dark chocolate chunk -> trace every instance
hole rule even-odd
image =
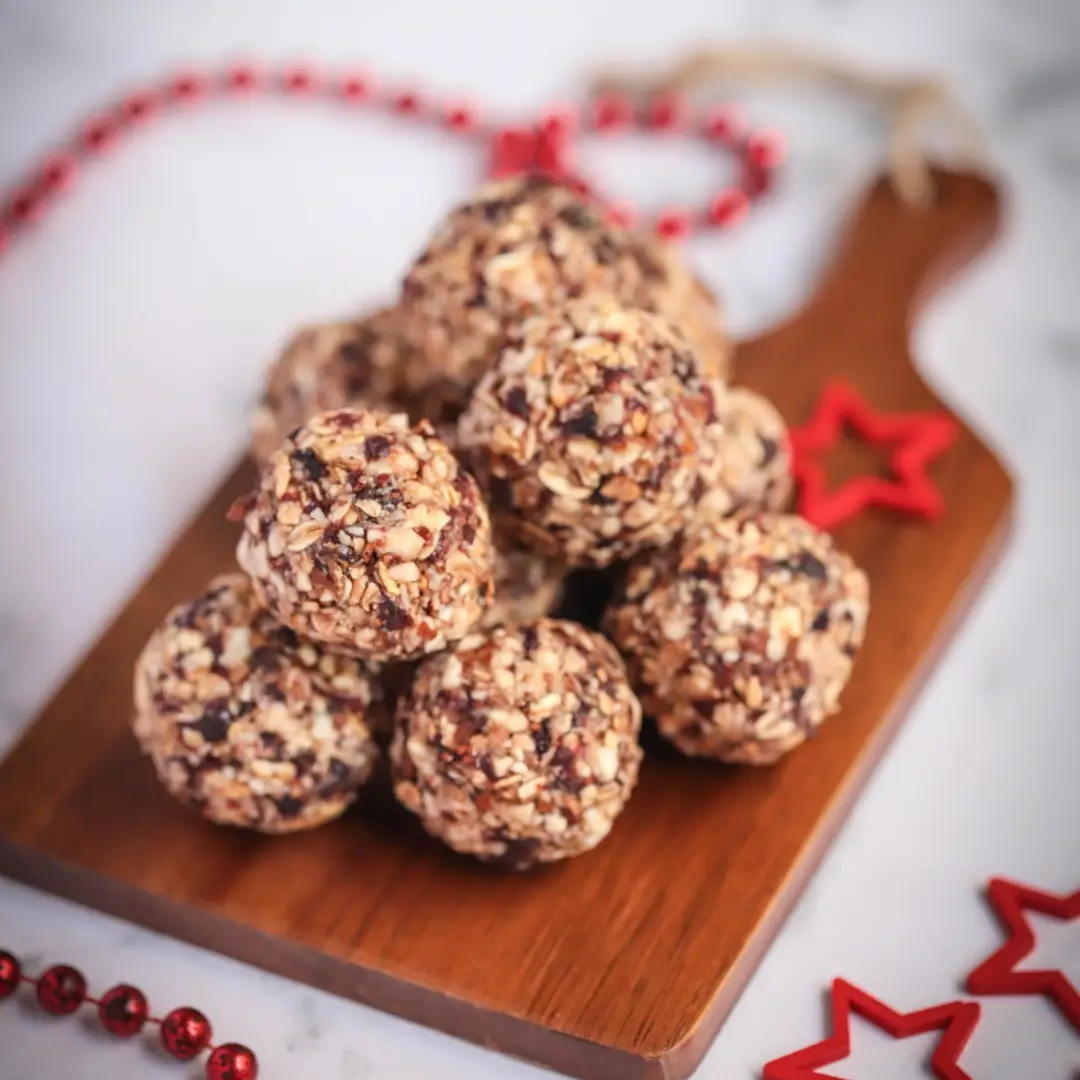
[[[533,739],[537,755],[542,756],[550,749],[551,743],[551,738],[547,720],[543,720],[533,733]]]
[[[536,852],[539,846],[539,841],[533,838],[518,838],[506,840],[506,852],[492,860],[496,865],[515,870],[524,870],[534,865],[536,858]]]
[[[522,628],[521,633],[526,656],[531,656],[532,652],[538,647],[538,636],[536,630],[531,626],[526,626]]]
[[[506,396],[504,404],[507,410],[511,413],[521,418],[527,418],[529,414],[526,392],[522,387],[515,386],[510,389]]]
[[[586,206],[579,204],[572,204],[562,210],[559,214],[559,218],[572,228],[582,230],[595,228],[600,224],[600,220],[594,212]]]
[[[762,454],[760,462],[761,467],[768,466],[771,462],[775,460],[779,451],[779,444],[777,440],[764,436],[759,436],[759,440],[762,448]]]
[[[283,738],[276,732],[265,732],[260,732],[259,736],[263,747],[267,750],[272,752],[276,758],[280,759],[285,745]]]
[[[387,597],[379,603],[378,613],[383,628],[390,631],[402,630],[411,624],[411,618],[407,612]]]
[[[304,803],[292,796],[285,796],[272,800],[283,818],[295,818],[302,812]]]
[[[823,631],[828,628],[830,621],[830,617],[828,608],[821,608],[810,626],[813,631]]]
[[[292,758],[292,762],[297,771],[297,775],[301,776],[311,771],[317,759],[315,753],[310,750],[303,750],[298,753]]]
[[[277,671],[280,666],[281,660],[280,652],[272,646],[264,645],[254,650],[251,656],[250,665],[253,670]]]
[[[227,737],[232,718],[228,703],[224,698],[213,700],[207,704],[200,719],[186,726],[198,732],[206,742],[213,743],[224,741]]]
[[[588,406],[578,414],[562,422],[561,427],[567,434],[590,436],[595,434],[598,417],[592,406]]]
[[[366,456],[370,459],[379,459],[384,457],[389,453],[390,447],[390,441],[386,436],[378,435],[372,435],[364,439],[364,451]]]
[[[326,468],[312,449],[297,449],[292,452],[291,458],[304,472],[307,477],[312,480],[318,480],[326,474]]]

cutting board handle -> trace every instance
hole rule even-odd
[[[933,169],[935,199],[926,209],[901,202],[888,176],[873,183],[842,230],[839,245],[808,301],[791,319],[757,339],[740,345],[736,354],[736,382],[769,387],[773,399],[790,422],[799,422],[809,411],[815,389],[804,379],[785,378],[792,364],[802,362],[831,376],[848,379],[877,397],[881,408],[922,408],[937,402],[916,371],[909,350],[910,325],[924,302],[989,244],[1000,226],[1001,192],[986,178],[976,174]]]

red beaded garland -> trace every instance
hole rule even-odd
[[[477,136],[489,143],[489,177],[510,176],[529,169],[562,181],[584,197],[600,198],[576,167],[576,138],[581,128],[601,134],[637,127],[657,132],[693,132],[732,151],[738,157],[739,179],[734,189],[720,191],[707,205],[692,211],[664,210],[639,223],[668,239],[683,239],[696,229],[731,227],[742,218],[750,204],[773,188],[776,170],[785,157],[785,142],[774,131],[749,132],[742,112],[731,106],[714,107],[699,119],[693,119],[688,98],[678,93],[663,93],[639,105],[621,93],[599,95],[581,107],[559,102],[544,111],[534,123],[506,129],[483,121],[481,111],[470,102],[435,102],[411,86],[376,94],[376,82],[364,69],[351,69],[326,77],[312,64],[290,64],[272,70],[241,59],[214,72],[192,69],[176,70],[160,82],[121,99],[115,107],[87,121],[69,145],[46,158],[33,173],[31,181],[10,194],[0,205],[0,252],[4,252],[12,239],[47,210],[57,194],[72,186],[83,159],[106,151],[125,134],[158,115],[168,106],[188,104],[211,95],[243,96],[257,92],[304,96],[325,92],[348,105],[371,101],[398,114],[422,121],[435,121],[454,133]],[[638,222],[638,212],[625,201],[614,205],[600,199],[611,221],[627,225]]]
[[[172,1010],[161,1022],[160,1041],[166,1051],[179,1060],[185,1061],[194,1058],[210,1044],[212,1033],[210,1022],[202,1013],[192,1007],[184,1006]]]
[[[119,984],[106,992],[97,1004],[100,1020],[107,1031],[120,1038],[130,1038],[141,1030],[147,1021],[149,1008],[145,995],[136,987],[126,984]]]
[[[237,1043],[228,1043],[217,1047],[212,1050],[206,1063],[206,1075],[209,1080],[257,1080],[258,1068],[256,1056],[249,1048]]]
[[[21,977],[21,967],[19,961],[10,952],[0,951],[0,1000],[10,997],[18,987]]]
[[[86,998],[87,985],[84,977],[78,970],[68,965],[56,965],[46,970],[37,980],[36,995],[38,1002],[47,1013],[58,1016],[68,1015],[76,1011]]]

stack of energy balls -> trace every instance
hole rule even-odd
[[[457,851],[518,869],[583,853],[606,837],[638,781],[643,708],[679,751],[722,761],[767,765],[803,742],[837,707],[867,625],[868,579],[827,537],[784,509],[791,490],[785,425],[761,396],[727,386],[729,351],[716,302],[669,249],[652,239],[609,225],[595,208],[555,182],[529,176],[488,186],[451,212],[404,278],[398,304],[354,321],[303,329],[272,366],[253,423],[251,449],[261,471],[256,489],[233,509],[243,526],[236,557],[243,572],[217,578],[203,595],[171,612],[136,664],[134,731],[170,792],[214,821],[276,833],[311,827],[340,815],[387,751],[397,798],[433,834]],[[568,572],[605,571],[618,580],[597,628],[554,617]]]

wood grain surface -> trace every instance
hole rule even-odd
[[[837,540],[868,571],[873,592],[869,632],[839,713],[816,738],[771,770],[737,769],[684,760],[651,745],[639,788],[609,839],[586,857],[522,876],[496,871],[452,854],[427,838],[378,782],[343,820],[311,833],[271,839],[207,825],[167,797],[128,731],[132,666],[140,647],[171,605],[200,590],[212,575],[232,566],[237,527],[224,519],[229,502],[253,482],[244,463],[205,507],[0,767],[0,872],[96,908],[488,1046],[585,1078],[686,1077],[698,1063],[783,920],[1001,548],[1008,522],[1011,481],[979,439],[967,427],[931,472],[948,500],[947,516],[932,524],[886,512],[867,514],[839,529]],[[1000,217],[997,192],[975,175],[937,173],[938,200],[928,211],[903,208],[885,181],[875,185],[859,207],[812,302],[794,320],[739,350],[738,381],[769,395],[793,424],[806,418],[827,376],[847,377],[879,409],[925,409],[939,404],[909,361],[908,340],[912,317],[926,294],[989,240]]]

